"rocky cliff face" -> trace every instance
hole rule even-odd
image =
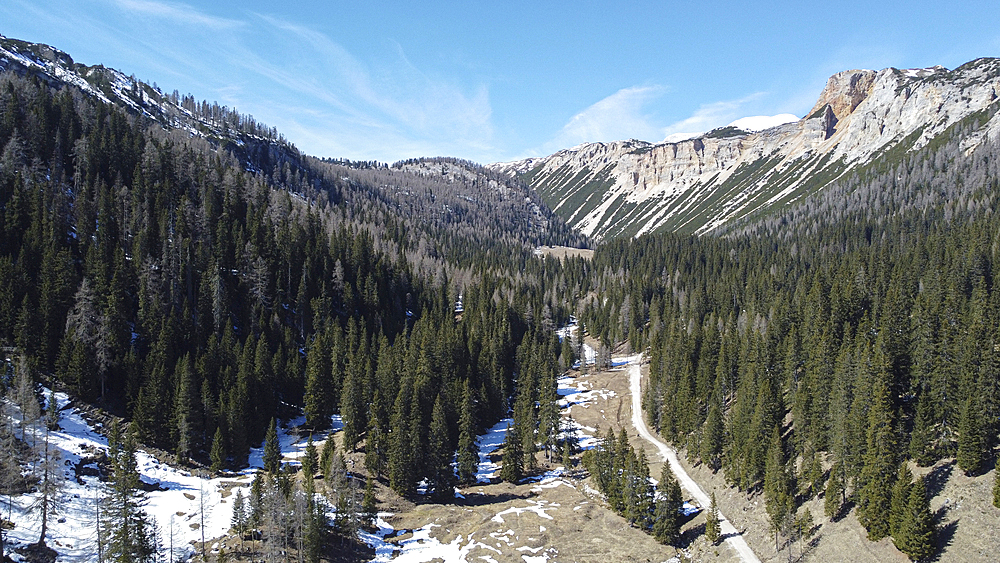
[[[952,71],[940,67],[904,70],[893,69],[844,71],[831,77],[810,114],[801,120],[752,134],[727,128],[682,142],[653,144],[639,141],[585,144],[547,157],[492,165],[523,177],[558,214],[585,233],[598,239],[617,236],[632,236],[661,229],[700,233],[711,230],[725,222],[776,205],[784,205],[824,187],[850,169],[886,155],[891,149],[914,150],[922,147],[960,121],[978,118],[978,126],[965,142],[967,152],[986,140],[996,141],[1000,133],[1000,116],[987,119],[1000,91],[1000,59],[979,59]]]

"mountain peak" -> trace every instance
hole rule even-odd
[[[879,73],[871,70],[850,70],[834,74],[829,78],[825,87],[816,103],[808,115],[815,115],[825,107],[829,105],[837,119],[842,119],[854,111],[860,103],[864,101],[871,92]]]

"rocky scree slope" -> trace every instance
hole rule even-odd
[[[585,144],[544,157],[491,165],[521,178],[540,193],[544,201],[575,228],[597,240],[664,230],[702,234],[730,221],[785,206],[819,190],[855,168],[880,159],[899,159],[901,154],[924,147],[956,123],[979,116],[978,125],[962,142],[965,156],[982,143],[1000,138],[1000,118],[995,113],[1000,87],[1000,59],[983,58],[950,70],[939,66],[923,69],[851,70],[832,75],[811,112],[801,120],[753,133],[728,126],[686,141],[654,143],[634,140]]]

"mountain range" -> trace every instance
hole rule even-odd
[[[961,144],[965,156],[986,140],[1000,137],[1000,118],[994,116],[1000,83],[1000,59],[981,58],[950,71],[940,66],[918,69],[849,70],[831,76],[811,111],[802,119],[753,133],[731,125],[679,142],[650,143],[636,140],[584,144],[544,157],[491,165],[495,169],[515,174],[540,193],[547,204],[573,227],[598,240],[667,230],[688,233],[708,233],[728,223],[794,204],[863,166],[877,164],[932,144],[960,122],[973,125]]]

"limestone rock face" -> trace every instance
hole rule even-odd
[[[633,236],[661,229],[698,233],[709,231],[725,222],[774,205],[785,205],[834,181],[845,172],[904,142],[904,151],[921,148],[956,123],[993,106],[1000,91],[1000,59],[978,59],[952,71],[939,66],[925,69],[852,70],[832,75],[810,114],[801,120],[755,133],[716,130],[700,137],[679,142],[650,143],[636,140],[585,144],[544,157],[490,166],[519,175],[540,193],[547,203],[573,226],[598,239],[619,236]],[[962,142],[967,153],[987,139],[995,140],[1000,134],[1000,112],[983,122]]]
[[[816,104],[808,115],[812,115],[829,105],[836,117],[840,119],[853,112],[858,105],[865,100],[872,91],[877,73],[869,70],[852,70],[838,73],[830,77]]]

